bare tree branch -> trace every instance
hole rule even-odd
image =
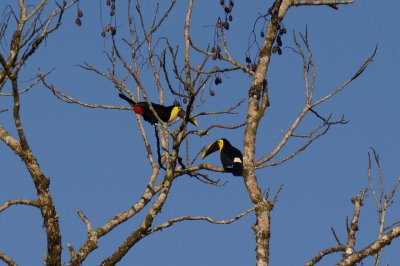
[[[337,245],[343,245],[339,239],[334,229],[331,227],[331,230],[337,243],[339,244]]]
[[[167,221],[157,226],[156,226],[148,231],[149,234],[163,229],[171,226],[175,223],[183,221],[194,220],[202,220],[215,224],[229,224],[239,219],[245,215],[253,211],[254,211],[255,207],[252,207],[233,218],[226,220],[221,220],[219,221],[206,216],[194,216],[196,217],[190,216],[183,216],[174,218]]]
[[[337,9],[337,5],[348,4],[354,3],[356,1],[354,0],[347,0],[339,1],[321,0],[310,0],[308,1],[293,1],[291,5],[294,6],[313,5],[317,6],[320,5],[326,5],[331,7],[335,9]]]
[[[307,59],[311,61],[307,61],[303,51],[302,51],[300,47],[298,51],[303,59],[304,69],[305,73],[304,75],[306,83],[306,103],[305,105],[288,130],[281,140],[271,152],[267,155],[258,160],[255,164],[257,166],[261,165],[275,157],[285,145],[290,138],[290,137],[294,136],[294,132],[297,128],[304,117],[309,110],[328,99],[343,89],[351,82],[359,76],[373,60],[376,53],[376,47],[373,53],[364,63],[359,69],[351,78],[346,81],[339,87],[324,97],[311,104],[311,101],[313,93],[313,89],[309,89],[307,79],[308,65],[314,65],[310,63],[312,61],[311,57]],[[305,34],[304,40],[306,47],[308,46],[308,42]],[[311,56],[310,52],[307,53]],[[310,50],[307,47],[308,52]],[[308,146],[309,143],[304,146]]]
[[[18,266],[18,264],[17,264],[9,257],[5,254],[4,253],[0,252],[0,259],[5,262],[8,266]]]
[[[324,250],[317,254],[315,257],[305,264],[305,266],[310,266],[314,265],[320,261],[321,259],[327,255],[337,252],[343,252],[346,250],[346,246],[344,245],[338,245]]]
[[[128,110],[132,110],[132,107],[119,107],[106,105],[90,104],[75,99],[60,91],[56,89],[51,85],[47,83],[47,82],[42,74],[39,74],[38,77],[45,87],[52,91],[53,93],[58,99],[63,101],[67,103],[71,103],[78,104],[85,107],[92,108],[113,109]]]
[[[378,200],[377,192],[375,188],[371,173],[372,169],[371,155],[372,154],[368,153],[368,171],[367,175],[371,192],[373,196],[376,205],[378,216],[378,222],[379,226],[378,235],[378,239],[382,237],[384,232],[396,225],[396,223],[392,223],[389,227],[385,227],[386,214],[393,201],[394,194],[397,191],[400,180],[400,176],[397,178],[389,195],[387,195],[384,185],[382,170],[380,163],[379,155],[376,153],[375,149],[371,147],[373,154],[374,160],[377,167],[379,183],[380,191],[380,195]],[[374,265],[378,266],[380,262],[381,251],[378,251],[375,255]]]
[[[356,265],[354,264],[363,260],[363,259],[367,257],[375,254],[379,252],[384,247],[390,244],[393,240],[399,236],[400,236],[400,226],[397,226],[387,233],[365,248],[357,252],[355,252],[344,258],[338,263],[335,265],[342,266],[347,266]]]
[[[377,50],[377,46],[376,46],[372,54],[363,64],[356,72],[354,75],[347,80],[340,86],[336,89],[324,97],[318,100],[312,104],[312,107],[316,106],[330,98],[336,94],[341,91],[349,84],[362,74],[367,67],[373,60],[376,54]]]
[[[360,214],[362,204],[367,190],[366,189],[361,191],[361,194],[356,197],[351,199],[351,200],[354,205],[354,211],[350,226],[348,229],[348,238],[346,251],[346,255],[351,254],[354,252],[354,248],[356,241],[356,236],[355,234],[357,230],[358,232],[358,222]]]
[[[93,250],[97,249],[97,243],[100,238],[107,234],[117,226],[122,223],[126,221],[133,216],[141,211],[151,200],[163,187],[163,182],[154,187],[154,185],[159,173],[159,166],[157,167],[153,167],[153,171],[150,177],[145,190],[140,199],[131,207],[125,211],[121,213],[117,214],[105,224],[93,230],[91,230],[86,241],[80,248],[75,258],[71,258],[71,259],[68,265],[80,265]],[[92,227],[86,224],[87,229]]]
[[[37,201],[32,200],[18,199],[14,199],[16,200],[11,200],[7,201],[1,205],[0,206],[0,212],[4,211],[4,210],[13,205],[28,205],[36,207],[38,207],[40,206]]]
[[[20,105],[19,72],[21,68],[26,62],[29,57],[39,48],[43,40],[50,34],[60,27],[63,12],[75,4],[78,0],[73,0],[69,4],[65,3],[57,9],[53,9],[48,17],[42,15],[43,9],[47,1],[43,0],[37,4],[29,7],[32,12],[28,13],[28,9],[23,0],[18,1],[20,13],[18,19],[16,16],[16,25],[11,38],[10,46],[7,59],[2,54],[0,57],[0,62],[2,66],[0,81],[1,89],[7,80],[11,85],[13,100],[13,118],[19,141],[0,126],[0,139],[21,158],[30,175],[35,186],[38,200],[32,201],[19,200],[6,202],[1,208],[6,208],[11,204],[26,204],[38,207],[40,209],[47,240],[47,253],[45,259],[46,265],[61,265],[61,235],[58,220],[58,215],[55,208],[49,188],[50,180],[44,174],[40,168],[36,158],[31,150],[27,140],[20,115]],[[35,80],[27,89],[32,87],[39,81]],[[57,18],[57,22],[52,26],[53,20]]]
[[[18,92],[20,94],[24,93],[28,91],[40,82],[44,78],[49,75],[52,71],[51,69],[50,71],[46,73],[34,80],[34,82],[33,82],[24,89]],[[0,93],[0,96],[13,96],[13,93]]]

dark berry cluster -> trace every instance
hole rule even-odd
[[[116,33],[116,28],[112,26],[108,25],[106,26],[105,26],[101,34],[102,37],[104,38],[106,36],[106,32],[109,32],[113,37]]]
[[[75,24],[79,26],[83,25],[82,24],[81,18],[83,17],[83,12],[78,8],[77,12],[77,16],[75,20]]]
[[[215,81],[215,85],[220,85],[218,84],[222,83],[222,78],[220,76],[216,76]]]
[[[234,6],[234,2],[233,0],[229,0],[229,2],[226,6],[225,4],[225,0],[220,0],[220,4],[223,8],[225,13],[225,19],[223,22],[219,17],[217,25],[218,28],[222,28],[226,30],[229,30],[230,25],[229,22],[233,21],[232,12]]]
[[[222,78],[218,75],[220,74],[217,74],[214,80],[215,85],[216,85],[218,86],[221,82],[222,84]],[[209,92],[211,96],[215,96],[215,91],[211,89],[210,88]]]
[[[221,50],[220,46],[217,45],[216,47],[212,47],[211,51],[213,55],[213,60],[220,59],[221,57]]]
[[[252,69],[250,70],[255,71],[257,69],[257,65],[254,63],[252,63],[251,58],[248,56],[246,56],[245,60],[247,64],[247,68]]]
[[[109,14],[111,17],[115,15],[115,0],[107,0],[106,3],[106,5],[110,7],[110,12]]]
[[[110,9],[109,14],[110,18],[110,22],[109,24],[103,27],[101,34],[102,38],[106,37],[106,33],[108,33],[113,36],[116,34],[116,28],[112,25],[115,25],[115,11],[116,7],[115,2],[117,0],[106,0],[106,7],[107,5]],[[114,21],[114,23],[111,22],[113,19]]]
[[[280,55],[282,54],[282,50],[281,48],[283,44],[281,36],[287,33],[287,32],[286,28],[282,25],[280,25],[282,24],[278,25],[278,35],[275,41],[275,45],[273,46],[272,51],[274,53],[278,53]]]

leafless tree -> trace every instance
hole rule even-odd
[[[94,228],[91,220],[80,210],[76,211],[87,229],[87,238],[79,248],[67,244],[70,254],[69,265],[81,265],[98,246],[98,241],[126,221],[136,218],[138,213],[145,213],[144,217],[113,253],[102,261],[100,265],[115,265],[140,241],[151,234],[183,221],[202,220],[215,224],[229,224],[254,211],[257,222],[252,227],[255,233],[257,266],[268,265],[270,254],[271,214],[282,187],[271,197],[264,195],[258,183],[257,170],[281,164],[298,155],[333,126],[345,124],[346,119],[333,120],[318,113],[315,108],[331,99],[361,75],[375,57],[376,48],[355,73],[350,74],[348,79],[339,86],[321,98],[314,98],[316,72],[307,31],[293,34],[294,50],[302,62],[304,75],[304,105],[297,116],[270,153],[265,153],[259,159],[255,158],[255,146],[259,124],[268,110],[269,101],[267,77],[272,53],[282,53],[281,36],[287,33],[282,23],[289,8],[299,6],[327,6],[336,9],[341,5],[353,4],[354,0],[332,1],[307,1],[277,0],[270,6],[266,6],[264,14],[259,17],[267,22],[262,34],[258,39],[254,58],[246,57],[246,65],[232,56],[226,34],[229,29],[234,0],[220,1],[225,13],[225,19],[218,19],[215,23],[214,43],[206,48],[196,43],[191,32],[191,18],[194,0],[188,0],[183,31],[183,49],[182,53],[167,37],[157,38],[157,33],[174,10],[176,1],[170,1],[168,7],[162,12],[157,4],[151,25],[146,24],[141,1],[128,1],[125,17],[128,25],[127,36],[119,37],[119,30],[114,19],[116,1],[109,1],[110,23],[102,26],[102,36],[108,38],[110,48],[106,55],[109,67],[105,71],[87,62],[80,64],[82,70],[92,72],[113,84],[117,93],[127,94],[134,100],[138,101],[142,98],[149,104],[151,112],[159,121],[153,130],[147,131],[139,114],[136,118],[152,172],[148,174],[148,181],[139,200],[132,203],[128,209],[115,215],[102,225]],[[34,6],[28,6],[20,0],[18,11],[6,6],[8,12],[0,30],[0,39],[5,42],[6,33],[13,27],[8,53],[0,53],[0,96],[13,97],[14,103],[12,113],[18,135],[14,136],[0,125],[0,139],[23,160],[31,176],[37,192],[37,198],[33,200],[23,199],[11,199],[0,205],[0,212],[15,204],[29,205],[40,209],[46,231],[48,251],[44,262],[48,265],[61,265],[61,234],[58,222],[58,216],[49,188],[50,179],[43,173],[27,141],[19,112],[20,104],[19,95],[40,83],[47,88],[61,101],[90,108],[117,109],[128,109],[132,108],[87,103],[63,92],[62,88],[50,83],[47,78],[50,73],[38,73],[36,78],[27,88],[20,88],[20,70],[23,65],[29,64],[29,59],[42,44],[46,37],[61,26],[63,13],[79,2],[75,0],[56,6],[47,16],[44,11],[48,1],[44,0]],[[160,214],[176,179],[186,174],[210,185],[221,186],[225,184],[208,177],[208,171],[225,172],[222,167],[204,163],[196,164],[197,155],[191,158],[188,148],[188,143],[199,136],[211,134],[215,128],[233,130],[244,127],[243,152],[243,179],[253,206],[234,217],[224,220],[217,220],[207,216],[179,216],[155,225],[155,218]],[[337,252],[343,253],[343,258],[337,265],[353,265],[368,256],[375,255],[375,265],[379,265],[381,250],[400,234],[400,227],[398,221],[387,226],[385,218],[398,186],[399,178],[389,194],[385,192],[378,155],[373,151],[379,174],[380,196],[375,188],[370,170],[368,175],[370,187],[379,215],[379,231],[376,241],[358,252],[355,248],[356,236],[361,207],[367,190],[362,190],[360,194],[353,198],[354,210],[353,217],[347,227],[347,243],[342,243],[332,228],[337,245],[321,251],[306,264],[313,265],[321,260],[325,255]],[[198,117],[233,113],[243,101],[237,98],[237,104],[226,109],[195,113],[206,100],[207,84],[219,81],[222,73],[251,76],[251,82],[248,89],[246,121],[237,125],[213,124],[203,129],[194,129],[187,123],[194,117]],[[148,66],[157,89],[159,103],[164,104],[165,92],[174,95],[186,103],[184,119],[164,123],[152,106],[144,80],[144,66]],[[313,117],[320,123],[305,133],[300,133],[299,127],[307,114]],[[298,148],[286,154],[284,149],[290,139],[299,139],[303,142]],[[0,258],[9,265],[17,265],[5,254],[0,252]],[[149,140],[149,134],[156,134],[157,146]],[[78,10],[76,25],[82,25],[80,19],[82,11]],[[179,123],[178,129],[172,130],[170,124]],[[178,80],[178,89],[171,80]],[[11,88],[9,93],[2,88]],[[370,159],[369,170],[373,167]],[[283,159],[276,159],[278,154]]]
[[[47,242],[47,254],[45,260],[46,265],[61,265],[61,234],[58,221],[58,217],[49,188],[50,180],[42,171],[35,156],[32,152],[27,140],[20,115],[20,94],[25,92],[37,84],[39,80],[34,81],[31,85],[26,88],[21,88],[19,81],[20,70],[28,61],[49,34],[58,29],[61,23],[63,13],[78,1],[65,2],[52,10],[49,15],[43,14],[47,0],[43,0],[35,6],[26,6],[23,0],[18,0],[19,12],[12,10],[10,6],[5,7],[5,21],[2,25],[0,35],[0,39],[4,41],[5,34],[9,27],[14,27],[12,37],[10,41],[8,55],[4,53],[0,53],[1,72],[0,73],[0,92],[6,86],[11,86],[11,93],[1,95],[11,95],[14,101],[14,105],[12,113],[14,120],[18,136],[16,137],[11,134],[4,128],[0,126],[0,130],[1,140],[15,153],[19,156],[24,163],[31,177],[36,189],[37,198],[32,200],[24,199],[16,199],[7,201],[0,206],[0,212],[13,205],[20,204],[28,205],[39,209],[43,219],[43,225],[46,230]],[[10,265],[15,265],[12,259],[1,253],[1,259]]]

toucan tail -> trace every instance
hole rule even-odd
[[[136,105],[136,103],[128,97],[125,95],[121,93],[119,93],[119,97],[125,100],[126,101],[132,106]]]

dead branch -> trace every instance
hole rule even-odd
[[[354,247],[356,238],[355,236],[355,232],[358,231],[358,222],[360,214],[360,210],[362,205],[363,200],[365,196],[366,190],[362,190],[360,195],[358,195],[354,198],[350,199],[354,205],[353,217],[350,226],[347,226],[348,235],[347,244],[345,245],[341,244],[335,232],[331,227],[331,229],[338,244],[339,245],[331,247],[320,252],[313,258],[308,262],[304,265],[309,266],[314,265],[326,256],[332,253],[339,252],[344,252],[343,258],[349,256],[354,253]]]
[[[298,154],[303,151],[312,143],[317,139],[322,136],[326,134],[329,130],[332,123],[338,123],[337,121],[329,122],[329,120],[325,121],[325,122],[318,126],[312,131],[309,134],[305,135],[300,135],[294,134],[292,133],[291,137],[297,137],[306,138],[310,139],[307,142],[297,149],[290,154],[278,161],[269,163],[263,164],[258,165],[258,161],[256,164],[256,169],[259,169],[271,166],[275,166],[283,163],[294,157]],[[322,131],[318,132],[321,129],[323,129]],[[318,133],[319,134],[315,134],[317,131]]]
[[[174,1],[171,1],[170,5],[156,25],[156,16],[154,16],[152,25],[150,30],[148,34],[145,29],[144,23],[142,20],[142,26],[143,32],[145,36],[142,41],[138,44],[135,50],[139,50],[143,44],[147,42],[149,37],[150,39],[154,33],[160,28],[162,24],[168,16],[172,10],[176,2],[176,0],[172,0]],[[141,19],[143,18],[141,13],[140,4],[136,9]]]
[[[362,261],[365,258],[372,255],[376,254],[386,246],[390,244],[393,240],[399,236],[400,236],[400,226],[397,226],[387,233],[365,248],[357,252],[354,252],[351,254],[342,259],[339,263],[335,264],[338,266],[349,266],[354,265],[358,262]]]
[[[41,74],[39,74],[40,81],[42,82],[44,86],[53,92],[53,93],[58,99],[67,103],[71,103],[80,105],[85,107],[92,108],[112,109],[127,110],[132,110],[132,107],[122,107],[105,105],[93,104],[89,104],[82,101],[77,100],[70,96],[64,93],[59,90],[55,89],[53,85],[48,84],[47,82]]]
[[[24,89],[18,92],[20,94],[24,93],[28,91],[36,85],[43,79],[51,73],[54,69],[53,69],[42,75],[36,79],[28,86]],[[13,96],[13,93],[0,93],[0,96]]]
[[[208,135],[208,133],[211,129],[216,128],[232,129],[236,129],[244,126],[247,124],[244,122],[242,123],[237,125],[229,126],[222,125],[218,124],[214,124],[209,126],[204,130],[190,130],[185,133],[185,136],[191,134],[193,134],[201,136]]]
[[[331,117],[331,115],[327,118],[328,119],[324,118],[311,108],[310,110],[315,116],[323,121],[321,124],[316,127],[308,134],[296,134],[292,133],[290,137],[302,138],[306,138],[309,139],[307,142],[287,156],[282,159],[278,161],[260,165],[256,165],[256,169],[264,168],[270,166],[274,166],[278,165],[287,161],[306,149],[307,147],[317,139],[327,133],[332,125],[341,124],[345,124],[349,122],[342,117],[340,120],[332,121],[330,121]],[[285,131],[283,134],[286,135]]]
[[[1,205],[0,206],[0,212],[4,211],[4,210],[13,205],[27,205],[36,207],[40,207],[39,203],[35,200],[34,200],[16,199],[15,200],[11,200],[7,201]]]
[[[308,1],[292,1],[291,5],[294,6],[302,6],[313,5],[317,6],[320,5],[324,5],[329,6],[335,9],[338,9],[337,5],[341,5],[354,3],[356,1],[354,0],[347,0],[339,1],[321,0],[317,0],[313,1],[312,0]]]
[[[88,234],[90,234],[93,230],[91,224],[89,220],[81,210],[78,210],[77,215],[78,213],[78,215],[82,220],[85,223]]]
[[[0,126],[0,139],[12,150],[19,156],[22,156],[22,148],[20,142],[15,138],[6,130],[4,128]]]
[[[132,68],[125,59],[122,55],[117,47],[115,40],[113,38],[113,50],[124,67],[129,73],[136,83],[138,88],[141,92],[143,96],[143,97],[148,105],[150,110],[157,119],[164,130],[168,132],[168,134],[172,136],[173,134],[168,128],[167,124],[161,120],[157,113],[154,109],[148,97],[145,89],[141,82],[139,73],[137,72],[132,71]]]
[[[67,243],[67,246],[70,252],[70,256],[72,260],[75,260],[76,258],[76,253],[74,247],[69,243]]]
[[[5,262],[8,266],[17,266],[19,265],[15,263],[12,259],[2,252],[0,252],[0,259]]]
[[[299,115],[298,115],[293,123],[289,129],[278,144],[276,146],[271,153],[258,160],[258,161],[254,164],[258,166],[270,160],[275,157],[275,156],[285,145],[289,139],[293,134],[295,130],[298,126],[299,125],[301,120],[302,120],[309,109],[310,107],[306,105],[301,111]]]
[[[139,241],[145,237],[155,218],[161,210],[167,198],[172,185],[174,179],[173,172],[178,155],[176,149],[172,149],[172,154],[170,160],[171,163],[167,163],[165,176],[161,184],[162,186],[158,195],[145,216],[141,223],[125,240],[117,249],[114,253],[103,261],[100,265],[114,265],[121,260],[132,247],[134,245]],[[177,145],[178,140],[174,140],[173,146]]]
[[[281,184],[278,189],[275,193],[271,201],[270,202],[273,206],[278,200],[279,196],[283,189],[284,185],[285,184]],[[265,194],[265,199],[268,200],[269,196],[270,188],[268,188],[267,192]]]
[[[230,107],[225,110],[217,111],[201,112],[197,114],[191,115],[194,117],[206,115],[221,114],[238,114],[235,112],[231,112],[235,109],[241,105],[246,99],[243,98],[236,104]]]
[[[375,203],[378,215],[378,222],[379,226],[378,235],[378,239],[382,237],[384,232],[396,225],[398,223],[392,223],[389,227],[385,227],[386,215],[389,208],[393,202],[393,197],[397,190],[400,180],[400,176],[397,178],[389,195],[387,194],[385,189],[383,176],[379,156],[375,150],[375,149],[371,147],[372,153],[373,151],[373,156],[375,163],[377,167],[379,183],[380,192],[380,196],[378,198],[377,192],[375,188],[371,173],[372,169],[371,155],[369,151],[368,156],[368,170],[367,175],[371,192],[373,196]],[[378,251],[375,255],[375,259],[374,264],[375,266],[379,265],[380,261],[381,251]]]
[[[400,221],[395,221],[397,222],[394,222],[391,224],[387,226],[383,229],[384,232],[394,227],[395,226],[399,225],[400,223]]]
[[[301,45],[298,41],[294,32],[293,35],[293,39],[297,47],[297,51],[294,51],[301,56],[303,63],[303,77],[305,84],[305,94],[306,104],[311,104],[312,102],[314,92],[316,77],[316,69],[315,65],[313,61],[311,49],[309,43],[307,26],[304,33],[306,34],[299,33],[307,52],[304,52]],[[310,67],[311,69],[311,76],[310,78]],[[311,78],[311,83],[309,80]]]
[[[343,245],[339,239],[334,229],[333,228],[332,226],[331,228],[332,234],[333,234],[335,239],[338,244],[339,245]]]
[[[358,231],[358,222],[362,204],[363,206],[363,201],[367,190],[365,189],[363,190],[362,190],[360,195],[357,195],[357,197],[351,199],[351,200],[354,205],[353,217],[351,221],[350,227],[348,227],[348,238],[347,242],[346,255],[352,254],[354,252],[354,248],[356,241],[356,231]]]
[[[15,204],[25,204],[38,207],[40,209],[47,238],[47,253],[45,257],[45,263],[48,265],[61,265],[61,235],[58,220],[58,216],[49,189],[49,178],[46,177],[40,168],[36,158],[31,150],[27,140],[20,115],[20,93],[28,90],[38,83],[40,78],[32,83],[27,89],[21,91],[19,87],[19,72],[21,68],[26,62],[29,57],[34,54],[46,37],[57,29],[61,23],[61,19],[64,11],[75,4],[77,0],[71,1],[69,4],[65,3],[57,9],[53,9],[47,19],[43,16],[42,12],[47,1],[43,0],[37,4],[28,8],[22,0],[18,1],[20,14],[18,18],[16,16],[16,26],[12,35],[10,48],[7,59],[0,55],[0,61],[2,68],[0,82],[2,88],[7,80],[10,81],[13,99],[13,118],[19,141],[0,126],[1,135],[0,139],[6,143],[6,145],[18,155],[24,163],[30,175],[35,186],[38,199],[37,201],[28,201],[20,200],[7,202],[2,208]],[[51,23],[56,20],[55,24]]]
[[[94,250],[97,249],[97,243],[100,238],[107,234],[117,226],[122,223],[126,221],[133,216],[140,212],[163,187],[163,182],[154,187],[154,184],[158,176],[160,170],[159,166],[154,166],[152,174],[150,177],[145,190],[140,199],[132,206],[124,212],[117,214],[105,224],[95,229],[92,229],[90,224],[85,222],[87,229],[90,233],[84,244],[80,248],[75,258],[71,257],[71,259],[68,265],[75,265],[84,261],[89,254]]]
[[[255,207],[252,207],[233,218],[226,220],[216,220],[211,218],[207,216],[183,216],[174,218],[167,221],[159,225],[154,227],[148,231],[149,234],[169,227],[178,222],[193,220],[203,220],[213,224],[229,224],[239,219],[249,213],[253,211],[254,211]]]
[[[174,95],[181,97],[187,97],[187,95],[176,91],[171,84],[166,66],[165,55],[165,51],[163,51],[161,57],[161,63],[164,75],[169,91]],[[176,68],[176,55],[175,57],[172,51],[171,53],[171,51],[173,48],[168,44],[170,51],[173,62],[174,60],[174,65]],[[175,73],[176,75],[176,70]]]
[[[306,83],[306,103],[305,105],[288,130],[281,140],[271,152],[267,155],[258,160],[255,164],[257,167],[261,165],[275,157],[285,145],[289,139],[293,136],[295,131],[306,114],[309,111],[314,107],[320,104],[345,88],[345,87],[359,76],[373,60],[376,53],[376,47],[373,53],[364,63],[351,78],[346,81],[340,86],[329,94],[313,103],[311,103],[313,92],[313,87],[308,87],[307,82]],[[305,74],[304,75],[305,79],[307,80],[310,61],[312,61],[311,52],[307,62],[303,51],[300,46],[298,52],[303,59],[304,69]],[[308,46],[307,35],[305,35],[304,40],[306,46]],[[339,120],[339,124],[346,123],[344,119]],[[294,152],[293,156],[299,153],[298,152]],[[307,52],[309,49],[307,47]],[[313,111],[315,115],[315,111],[313,110]]]
[[[132,93],[124,82],[127,77],[127,74],[121,81],[116,77],[113,72],[107,74],[101,71],[94,67],[85,61],[84,65],[78,65],[82,68],[95,73],[113,82],[115,86],[120,92],[124,91],[130,95],[134,101],[138,101],[139,97],[140,87],[137,92],[138,98]],[[136,118],[146,150],[149,161],[151,166],[154,166],[156,162],[155,162],[151,146],[146,133],[143,123],[142,118],[141,120],[140,115],[136,114]],[[134,62],[135,70],[138,76],[140,76],[140,71],[137,67],[138,63],[136,58],[132,56]],[[115,59],[111,58],[110,61],[114,67],[115,63]],[[134,40],[131,45],[132,49],[132,53],[134,53]],[[132,107],[122,107],[121,109],[125,109],[132,110]],[[135,37],[134,33],[131,33],[133,38]],[[127,62],[125,61],[125,67],[127,66]],[[100,105],[99,108],[103,108],[101,107],[105,105]],[[132,73],[128,72],[131,77]],[[115,49],[114,47],[113,53],[115,53]],[[91,106],[96,106],[95,104]],[[92,107],[95,108],[97,107]]]
[[[310,266],[314,265],[320,261],[321,259],[327,255],[337,252],[343,252],[346,250],[346,246],[344,245],[338,245],[324,250],[317,254],[315,257],[305,264],[305,266]]]
[[[228,62],[235,66],[236,68],[240,69],[244,72],[249,74],[253,77],[254,73],[252,70],[241,64],[239,62],[228,56],[220,55],[219,60],[227,61]],[[194,45],[192,40],[190,38],[190,44],[193,49],[194,49],[198,52],[211,57],[213,56],[213,53],[209,52],[198,47]]]
[[[217,187],[226,185],[229,181],[227,181],[220,183],[220,179],[214,180],[213,180],[209,178],[208,179],[208,175],[202,174],[196,172],[195,172],[188,173],[189,176],[194,177],[201,182],[205,183],[205,184],[217,186]]]
[[[356,73],[347,80],[340,86],[336,89],[324,97],[320,99],[313,103],[311,107],[312,107],[316,106],[330,98],[341,91],[349,84],[361,75],[371,62],[373,62],[373,60],[376,54],[377,50],[377,46],[376,46],[372,54],[361,66],[356,72]]]

